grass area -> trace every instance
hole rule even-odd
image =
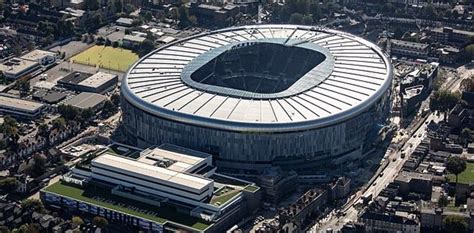
[[[465,171],[458,175],[458,182],[462,184],[469,184],[470,182],[474,182],[474,163],[468,163],[467,162]],[[451,182],[455,182],[456,180],[456,178],[454,174],[450,174],[449,173],[448,178]]]
[[[257,191],[259,188],[259,187],[251,185],[249,185],[244,188],[246,191],[253,192]]]
[[[118,155],[124,157],[128,157],[134,159],[136,159],[140,157],[140,152],[132,148],[122,146],[118,145],[113,145],[111,146],[110,146],[106,152],[107,152],[114,155]]]
[[[224,204],[231,199],[240,193],[241,191],[228,186],[225,186],[217,191],[213,196],[210,202],[210,204],[220,206]]]
[[[71,58],[71,60],[75,63],[83,64],[93,66],[98,66],[102,68],[124,72],[135,62],[139,59],[138,55],[134,53],[130,50],[119,48],[114,48],[110,46],[100,46],[96,45],[90,48]]]
[[[163,223],[170,221],[187,226],[191,227],[198,230],[205,230],[210,224],[200,219],[178,213],[174,208],[165,206],[159,207],[153,206],[146,204],[112,195],[109,189],[90,184],[86,189],[70,185],[59,181],[45,188],[44,191],[54,193],[94,205],[118,211],[123,213],[140,217],[152,221]],[[139,209],[131,209],[131,207],[137,208]]]

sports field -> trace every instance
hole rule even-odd
[[[134,53],[130,50],[119,48],[115,48],[108,46],[100,46],[96,45],[71,58],[71,60],[75,63],[83,64],[112,70],[121,71],[126,71],[134,62],[138,60],[138,55]]]

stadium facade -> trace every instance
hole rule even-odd
[[[171,143],[212,154],[220,172],[256,175],[269,166],[280,166],[287,169],[293,169],[301,173],[311,172],[318,168],[359,158],[373,141],[378,126],[386,121],[390,108],[392,66],[386,55],[375,45],[363,39],[344,32],[322,28],[291,25],[256,25],[230,28],[209,32],[186,38],[162,47],[144,57],[129,69],[122,82],[122,95],[123,125],[130,137],[129,142],[141,147],[166,143]]]

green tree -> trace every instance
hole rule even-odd
[[[88,121],[89,120],[93,117],[94,117],[94,113],[92,109],[88,108],[89,109],[86,109],[82,111],[81,112],[81,116],[82,120]]]
[[[153,14],[149,11],[148,11],[144,13],[143,17],[146,22],[149,22],[153,20]]]
[[[15,89],[19,90],[21,96],[26,96],[30,91],[30,84],[28,80],[24,79],[20,79],[16,81],[14,86],[15,88]]]
[[[184,28],[190,26],[191,23],[189,19],[189,13],[187,8],[183,5],[181,5],[178,9],[179,23],[180,24],[178,24],[180,28]]]
[[[471,61],[474,60],[474,44],[471,44],[465,47],[465,57],[467,61]]]
[[[154,42],[148,39],[145,39],[142,43],[140,47],[140,50],[144,53],[146,54],[147,53],[151,52],[155,47],[155,46]]]
[[[61,117],[54,119],[52,122],[52,129],[65,129],[66,127],[66,120],[62,117]]]
[[[11,192],[15,191],[19,185],[20,184],[18,180],[14,177],[5,177],[7,178],[0,179],[0,189],[4,191]]]
[[[0,233],[10,233],[10,229],[9,231],[8,227],[4,226],[0,226]]]
[[[59,105],[58,107],[58,111],[65,120],[75,120],[78,115],[79,115],[79,110],[76,108],[70,105]]]
[[[449,215],[445,217],[443,221],[443,226],[444,232],[456,233],[460,233],[467,232],[468,228],[468,225],[464,218],[460,216],[456,215]]]
[[[27,49],[30,51],[35,49],[35,43],[33,41],[29,41],[27,44]]]
[[[114,2],[114,6],[116,13],[119,13],[123,11],[123,4],[121,0],[115,0]]]
[[[302,24],[303,16],[302,14],[298,13],[295,13],[291,14],[289,21],[290,24]]]
[[[114,93],[110,98],[110,99],[115,106],[119,106],[120,104],[120,95],[118,93]]]
[[[47,137],[49,133],[49,128],[47,124],[41,124],[38,126],[37,135],[44,137]]]
[[[135,11],[136,10],[134,5],[133,5],[129,3],[127,4],[126,4],[124,8],[124,12],[127,14],[129,14]]]
[[[86,1],[85,5],[88,10],[93,11],[98,10],[99,8],[99,1],[97,0],[86,0]]]
[[[445,195],[441,195],[439,198],[438,202],[438,206],[441,207],[445,207],[447,206],[449,202],[447,196]]]
[[[460,138],[464,145],[466,145],[472,141],[472,137],[473,131],[468,128],[463,128],[460,133]]]
[[[92,221],[93,224],[100,228],[104,228],[109,224],[107,219],[104,218],[100,216],[97,216],[93,218]]]
[[[36,211],[39,212],[44,212],[44,207],[41,201],[36,199],[25,199],[21,204],[21,206],[23,209]]]
[[[442,113],[444,113],[444,121],[448,120],[447,119],[447,113],[458,103],[459,99],[459,95],[450,91],[444,89],[440,89],[442,90],[435,91],[431,97],[430,98],[430,104],[429,106],[432,111],[438,111]]]
[[[456,177],[456,186],[458,182],[458,175],[463,172],[466,168],[466,163],[465,159],[463,159],[457,156],[450,156],[446,161],[446,167],[447,171],[455,175]]]
[[[303,15],[302,24],[307,25],[312,25],[313,23],[313,18],[311,16],[307,15],[305,15],[304,17]]]
[[[84,222],[81,217],[77,216],[73,216],[71,220],[73,227],[74,228],[75,228],[84,224]]]
[[[117,106],[112,103],[112,101],[108,100],[107,99],[104,103],[102,110],[102,114],[105,116],[108,116],[117,111]]]
[[[45,173],[46,171],[46,162],[45,158],[41,155],[40,154],[36,154],[33,158],[34,164],[31,169],[32,175],[36,177],[38,177]]]
[[[474,92],[474,76],[472,76],[468,78],[462,80],[460,84],[460,89],[463,91],[470,92]]]

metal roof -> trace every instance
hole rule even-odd
[[[375,45],[361,38],[339,31],[313,27],[290,25],[256,25],[231,28],[205,33],[183,39],[162,47],[147,55],[130,68],[122,83],[122,95],[132,104],[150,113],[176,121],[208,127],[239,131],[271,131],[275,132],[301,130],[329,125],[348,118],[365,110],[375,102],[389,89],[392,78],[392,67],[386,55]],[[267,96],[256,93],[251,97],[232,94],[240,90],[229,90],[229,93],[212,91],[187,81],[186,77],[196,64],[204,64],[214,53],[237,43],[252,42],[256,41],[282,43],[288,46],[299,46],[323,52],[332,64],[322,66],[320,64],[303,76],[308,78],[304,86],[297,82],[285,91],[292,90],[287,94]]]

